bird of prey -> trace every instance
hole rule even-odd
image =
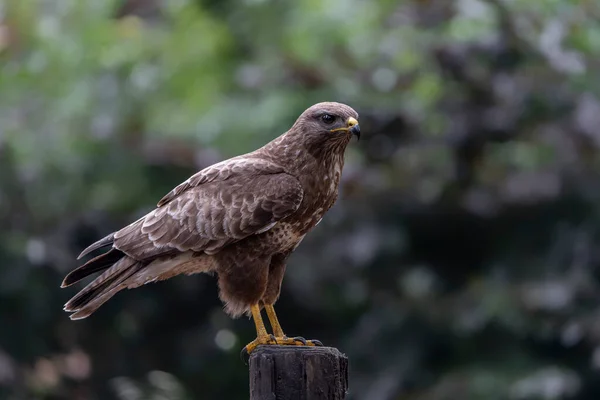
[[[344,162],[344,152],[352,136],[360,137],[357,112],[347,105],[333,102],[317,103],[304,111],[288,131],[255,151],[214,164],[193,175],[162,198],[156,208],[138,220],[92,244],[81,253],[79,259],[98,249],[107,248],[105,252],[91,259],[65,277],[61,287],[67,287],[96,272],[103,272],[65,304],[64,310],[72,313],[70,319],[85,319],[120,290],[170,278],[180,274],[217,273],[219,293],[227,314],[235,318],[244,314],[252,315],[258,337],[244,348],[248,354],[259,345],[271,344],[288,345],[320,345],[320,342],[286,337],[272,308],[278,298],[288,258],[309,231],[316,226],[338,197],[338,187]],[[264,307],[274,334],[268,334],[261,315]]]

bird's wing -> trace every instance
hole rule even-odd
[[[209,254],[216,253],[226,245],[254,234],[265,232],[279,221],[297,210],[303,198],[303,191],[298,179],[286,173],[271,174],[249,175],[239,174],[224,180],[216,180],[196,186],[190,185],[165,203],[137,221],[114,234],[114,247],[137,260],[144,260],[185,251],[205,252]]]
[[[176,187],[166,195],[158,202],[157,206],[162,207],[189,189],[207,183],[218,181],[224,181],[237,176],[244,176],[248,177],[256,175],[274,174],[286,171],[280,166],[267,160],[252,157],[248,155],[244,155],[236,157],[217,163],[206,168],[193,175],[188,179]]]

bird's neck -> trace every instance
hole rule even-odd
[[[333,177],[337,175],[339,179],[344,162],[344,154],[348,141],[343,141],[308,144],[304,141],[300,140],[296,137],[286,133],[270,142],[265,145],[261,150],[262,155],[265,156],[284,167],[289,173],[298,177],[307,174],[327,174]]]

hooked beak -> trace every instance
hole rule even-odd
[[[360,128],[358,122],[355,118],[351,117],[349,117],[347,121],[347,127],[334,129],[330,130],[330,132],[334,132],[341,131],[348,132],[356,136],[359,141],[360,137]]]
[[[351,117],[350,117],[347,122],[348,127],[351,134],[356,136],[358,141],[359,139],[360,141],[360,127],[357,120],[355,118]]]

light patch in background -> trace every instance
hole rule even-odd
[[[575,395],[579,390],[581,385],[579,379],[575,373],[569,370],[562,369],[553,366],[541,369],[530,375],[518,381],[511,387],[510,394],[510,399],[529,399],[536,398],[549,400],[566,398]]]
[[[566,347],[570,347],[574,346],[579,343],[583,340],[584,331],[581,324],[575,323],[570,323],[562,330],[561,335],[561,340],[562,344]]]
[[[168,398],[181,398],[183,393],[183,388],[179,382],[172,374],[162,371],[155,370],[148,373],[148,382],[153,386],[158,389],[162,391],[165,395],[168,394],[173,397]]]
[[[32,238],[27,242],[26,251],[27,256],[30,263],[37,265],[41,264],[45,261],[46,257],[46,245],[40,239]]]
[[[546,281],[548,282],[534,283],[523,286],[521,299],[530,310],[535,310],[554,311],[563,310],[572,305],[574,298],[573,288],[565,282],[553,281]]]
[[[600,370],[600,347],[596,347],[593,352],[591,358],[591,364],[592,368],[597,369],[595,370]]]
[[[433,294],[436,282],[436,278],[430,269],[424,266],[418,266],[408,271],[400,277],[398,284],[401,291],[411,298],[417,299],[424,298]]]
[[[92,370],[91,361],[88,355],[82,351],[77,350],[65,355],[61,358],[59,363],[62,373],[69,378],[76,380],[83,380],[89,378]]]
[[[384,92],[388,92],[392,90],[395,86],[398,80],[398,76],[396,72],[388,68],[378,68],[373,72],[372,77],[372,81],[374,85],[379,91]]]
[[[491,10],[489,5],[479,0],[459,0],[456,4],[457,11],[461,14],[466,18],[475,19],[481,19],[492,18]]]
[[[158,400],[182,400],[191,398],[186,393],[184,388],[176,376],[164,371],[154,370],[147,373],[147,382],[135,380],[129,377],[122,376],[114,378],[110,382],[113,391],[119,400],[143,400],[147,399]]]
[[[13,382],[16,378],[16,366],[14,360],[6,353],[0,349],[0,386],[9,384]]]
[[[227,329],[220,329],[215,336],[215,344],[221,349],[225,351],[229,351],[236,345],[237,341],[237,336],[231,331]]]
[[[251,89],[258,88],[263,84],[264,80],[264,72],[262,67],[258,65],[252,64],[245,64],[237,69],[235,78],[237,83],[242,87]]]
[[[4,49],[4,48],[8,47],[9,41],[9,34],[8,27],[4,25],[0,25],[0,50]]]
[[[577,74],[585,72],[586,68],[583,56],[577,52],[566,50],[563,46],[563,41],[567,33],[568,27],[566,27],[563,21],[556,19],[547,22],[539,37],[539,41],[538,45],[539,49],[547,58],[551,65],[559,71],[570,74]]]

